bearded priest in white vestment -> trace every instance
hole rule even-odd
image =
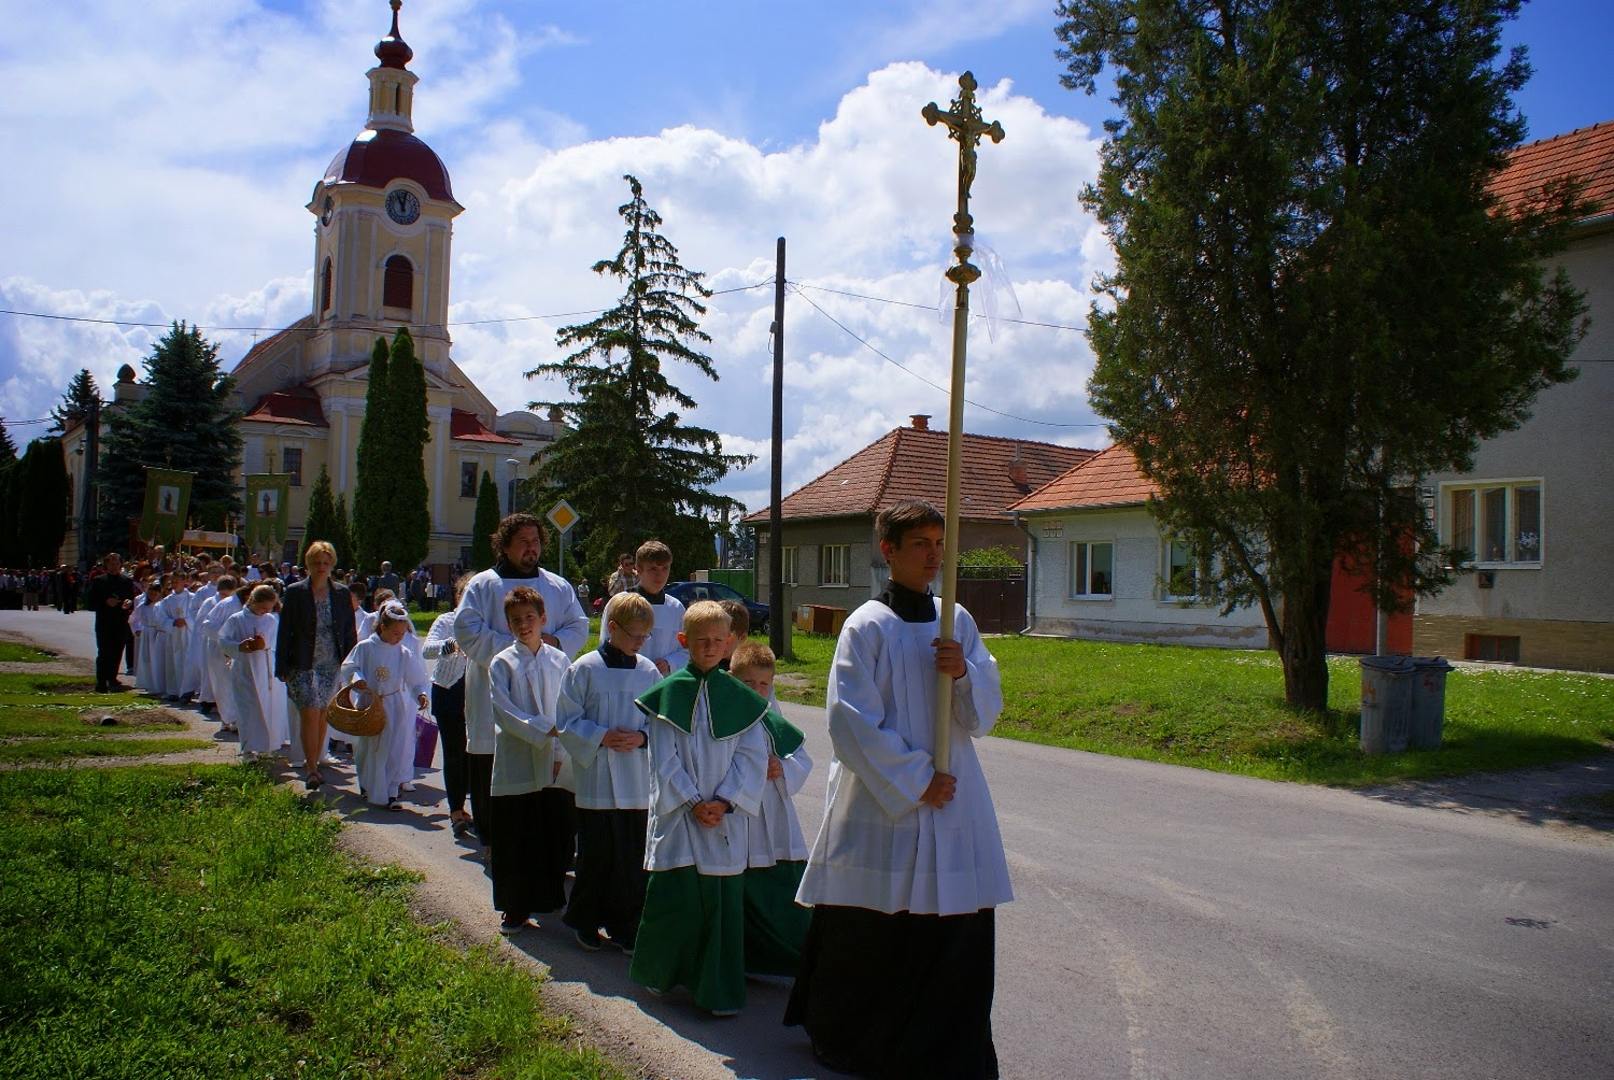
[[[999,1076],[990,1020],[994,986],[994,908],[1013,898],[993,803],[972,741],[988,734],[1003,705],[998,670],[966,609],[956,608],[954,642],[938,643],[940,602],[927,591],[941,564],[944,528],[943,516],[927,503],[909,501],[886,509],[876,517],[876,534],[892,578],[885,591],[849,616],[838,640],[827,691],[828,724],[834,752],[828,777],[827,810],[797,897],[815,908],[784,1023],[806,1027],[820,1063],[838,1071],[876,1077],[993,1078]],[[951,775],[937,772],[932,760],[937,672],[953,675]]]

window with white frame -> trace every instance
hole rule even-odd
[[[848,563],[849,545],[819,545],[819,584],[827,586],[844,586],[848,584]]]
[[[1113,544],[1109,542],[1072,541],[1069,545],[1069,595],[1073,598],[1110,598],[1113,594]]]
[[[1442,539],[1448,546],[1466,551],[1470,562],[1479,566],[1538,565],[1543,561],[1543,492],[1541,479],[1537,478],[1444,486],[1446,528]]]
[[[1203,599],[1208,587],[1209,567],[1208,561],[1197,554],[1192,546],[1185,542],[1166,538],[1162,542],[1161,599],[1179,601]]]
[[[782,582],[792,585],[798,584],[798,550],[796,546],[784,546],[782,550]]]

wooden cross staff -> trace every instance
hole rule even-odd
[[[944,112],[932,101],[921,112],[928,125],[944,124],[959,147],[957,202],[954,223],[956,265],[946,270],[946,277],[956,285],[950,395],[940,639],[949,642],[954,638],[960,503],[960,478],[970,284],[979,279],[981,271],[968,260],[973,250],[973,219],[969,211],[970,190],[976,174],[978,145],[983,135],[998,144],[1006,135],[999,122],[986,123],[975,101],[976,80],[968,70],[959,77],[960,94]],[[936,772],[950,772],[952,676],[938,672],[934,759]]]

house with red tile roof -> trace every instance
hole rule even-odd
[[[941,509],[945,502],[947,433],[929,427],[929,415],[915,414],[908,426],[894,429],[782,499],[785,581],[792,586],[791,605],[818,604],[851,609],[881,591],[887,573],[873,533],[874,516],[882,509],[908,499],[926,499]],[[964,433],[962,443],[960,550],[1006,546],[1026,557],[1027,541],[1008,513],[1009,506],[1065,470],[1093,455],[1095,451],[1035,441]],[[769,511],[764,507],[743,520],[757,531],[757,566],[766,567],[770,560]]]
[[[1473,552],[1471,571],[1437,596],[1419,598],[1414,619],[1414,650],[1420,653],[1548,667],[1614,671],[1614,498],[1614,202],[1614,119],[1517,148],[1490,187],[1509,209],[1523,205],[1547,183],[1577,177],[1592,208],[1576,223],[1569,245],[1556,262],[1586,295],[1590,325],[1571,360],[1578,377],[1540,393],[1524,425],[1480,445],[1471,471],[1422,477],[1423,494],[1433,509],[1442,541]]]

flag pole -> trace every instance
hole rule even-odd
[[[969,306],[969,286],[981,277],[981,271],[969,261],[974,247],[973,219],[969,212],[969,197],[977,165],[977,147],[983,135],[999,144],[1006,132],[997,121],[986,123],[975,101],[976,80],[968,70],[959,77],[960,94],[945,112],[932,101],[920,113],[929,125],[944,124],[950,137],[959,143],[957,206],[953,221],[955,265],[946,270],[946,277],[955,284],[955,295],[949,411],[943,565],[939,638],[946,643],[954,640],[959,535],[961,463]],[[937,773],[950,772],[951,728],[953,676],[938,671],[933,759]]]

